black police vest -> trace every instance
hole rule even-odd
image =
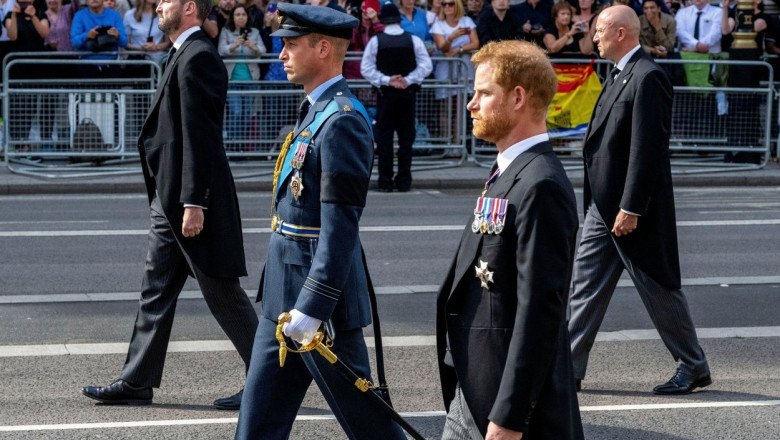
[[[398,35],[390,35],[383,32],[377,35],[378,41],[378,47],[376,60],[377,70],[383,74],[388,76],[397,75],[405,76],[412,72],[417,66],[412,35],[408,32]]]

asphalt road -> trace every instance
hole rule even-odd
[[[162,386],[155,394],[155,404],[147,407],[110,407],[96,405],[79,395],[81,385],[107,383],[118,377],[135,315],[149,222],[146,201],[143,195],[0,196],[0,439],[231,439],[237,414],[211,409],[210,402],[240,389],[244,370],[190,281],[179,304]],[[780,188],[681,188],[676,191],[682,272],[691,309],[716,382],[705,391],[674,398],[653,396],[648,390],[672,375],[674,363],[654,332],[646,312],[628,279],[621,283],[603,325],[579,399],[587,439],[780,439],[780,282],[777,231],[780,224]],[[361,224],[361,235],[378,292],[394,404],[429,438],[439,438],[444,419],[433,348],[435,290],[449,264],[463,226],[470,220],[476,193],[421,191],[404,194],[371,193]],[[251,296],[256,289],[268,239],[269,194],[240,194],[249,276],[241,282]],[[293,439],[340,439],[344,437],[315,387],[306,398],[293,432]]]

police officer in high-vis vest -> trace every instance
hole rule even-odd
[[[411,168],[413,143],[416,135],[415,122],[416,94],[423,79],[432,72],[432,64],[427,49],[420,38],[404,31],[400,26],[401,18],[397,7],[389,1],[381,7],[380,22],[385,25],[384,32],[372,37],[365,48],[361,64],[361,73],[378,90],[375,137],[377,145],[379,175],[377,189],[382,192],[390,192],[394,188],[401,192],[409,191],[412,183]],[[398,173],[393,178],[393,140],[394,132],[398,133]]]
[[[284,328],[285,336],[305,346],[323,324],[333,344],[332,351],[360,377],[370,379],[371,373],[362,328],[372,322],[366,274],[361,254],[358,225],[366,199],[373,155],[371,126],[365,109],[353,96],[341,74],[348,42],[359,21],[353,17],[329,8],[279,2],[280,29],[271,35],[283,37],[284,47],[279,56],[290,81],[302,85],[306,95],[295,130],[288,135],[277,160],[271,208],[271,235],[258,298],[262,300],[262,313],[255,340],[236,432],[236,439],[287,439],[303,399],[313,378],[349,439],[405,439],[402,429],[369,400],[368,396],[338,374],[337,370],[316,352],[287,355],[284,367],[280,366],[279,346],[275,334],[279,314],[289,311],[293,318]]]

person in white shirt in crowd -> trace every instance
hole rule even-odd
[[[468,80],[474,80],[474,68],[470,62],[471,53],[479,48],[479,42],[475,24],[473,20],[465,15],[464,6],[460,0],[442,0],[442,10],[439,14],[430,31],[437,47],[444,57],[461,59],[464,63],[454,62],[437,62],[434,71],[435,79],[455,83],[463,81],[463,75],[467,76]],[[465,110],[465,103],[451,97],[459,92],[455,89],[438,88],[434,97],[440,101],[439,137],[450,135],[450,140],[456,144],[460,142],[457,131],[458,113]],[[457,150],[451,150],[444,155],[451,157],[458,157],[463,153]],[[448,123],[452,127],[447,131]],[[447,108],[448,102],[451,108]]]
[[[410,191],[412,180],[411,172],[412,148],[416,136],[415,123],[416,95],[424,78],[432,72],[432,66],[430,57],[423,41],[417,36],[403,30],[400,26],[401,18],[398,8],[393,3],[387,3],[382,6],[379,18],[381,23],[385,25],[384,31],[370,39],[364,51],[361,63],[361,73],[372,85],[378,89],[376,123],[374,134],[377,145],[379,174],[378,181],[378,191],[389,192],[395,187],[400,193]],[[393,178],[393,135],[398,132],[398,172]]]

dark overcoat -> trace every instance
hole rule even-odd
[[[581,439],[583,435],[571,364],[566,312],[578,223],[573,189],[549,142],[543,142],[520,154],[490,187],[485,196],[508,199],[506,225],[500,235],[476,234],[468,226],[463,234],[454,260],[439,292],[437,303],[437,347],[444,402],[448,408],[458,382],[474,418],[483,436],[490,421],[509,429],[524,432],[523,439]],[[493,282],[483,289],[474,269],[481,261],[486,262],[493,273]],[[443,363],[447,345],[450,349],[454,368]]]
[[[639,215],[637,230],[616,239],[617,244],[629,257],[633,264],[667,289],[679,289],[681,281],[677,240],[675,208],[669,154],[673,89],[664,71],[640,49],[631,58],[613,85],[605,89],[600,97],[590,123],[583,148],[585,167],[584,202],[585,213],[593,200],[609,230],[613,227],[615,219],[620,209]]]
[[[239,207],[232,175],[222,143],[222,128],[227,88],[227,75],[224,65],[212,43],[202,31],[197,31],[188,38],[168,61],[150,109],[139,136],[138,145],[143,173],[150,203],[157,193],[167,219],[190,265],[208,276],[216,278],[234,278],[246,275],[245,259]],[[204,207],[204,229],[197,237],[185,238],[182,234],[184,203]]]

